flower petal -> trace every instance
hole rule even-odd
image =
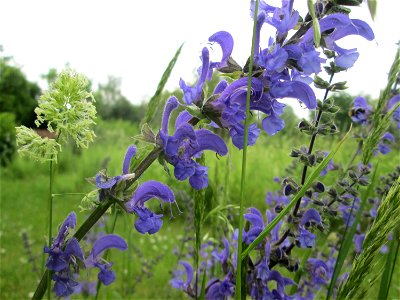
[[[162,118],[162,123],[161,130],[166,134],[168,134],[168,126],[171,113],[174,110],[178,107],[178,99],[174,96],[173,96],[169,98],[165,106]]]
[[[175,201],[174,195],[171,189],[167,186],[157,181],[152,180],[144,183],[137,188],[133,196],[130,201],[126,203],[126,207],[128,212],[133,212],[135,207],[142,207],[145,202],[153,198],[157,198],[163,201],[171,203]]]
[[[209,42],[214,42],[218,43],[221,47],[222,51],[222,57],[221,61],[217,64],[217,68],[221,68],[227,66],[227,62],[232,52],[234,43],[233,39],[230,33],[229,33],[225,31],[220,31],[216,33],[209,37]]]
[[[206,129],[200,129],[195,132],[198,145],[196,148],[194,148],[190,149],[190,156],[192,156],[197,153],[201,151],[208,150],[214,151],[215,152],[222,156],[226,155],[228,152],[227,146],[222,138],[210,131]]]
[[[307,85],[301,82],[297,81],[283,81],[285,82],[280,82],[276,84],[271,87],[271,93],[274,97],[279,98],[283,98],[288,97],[297,99],[302,102],[310,109],[315,109],[317,104],[316,97],[312,89]]]
[[[118,249],[122,251],[127,249],[127,245],[124,239],[117,235],[113,234],[111,234],[100,237],[94,244],[90,254],[95,260],[100,254],[100,253],[110,248],[114,248]]]
[[[130,169],[130,164],[132,157],[136,155],[137,151],[136,146],[132,144],[132,145],[129,146],[126,152],[123,163],[122,174],[126,174],[130,173],[129,167]],[[96,177],[96,184],[97,182],[97,175]]]

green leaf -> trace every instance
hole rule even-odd
[[[368,0],[368,6],[372,19],[374,20],[376,15],[377,5],[377,0]]]
[[[160,97],[163,90],[173,69],[178,58],[180,54],[183,44],[181,44],[181,45],[177,50],[174,56],[168,65],[164,72],[158,85],[155,93],[150,100],[148,104],[148,109],[146,115],[142,121],[141,124],[142,125],[145,123],[150,123],[154,116],[156,111],[159,106],[163,105],[166,100]]]
[[[334,156],[343,144],[348,137],[351,129],[351,127],[344,137],[336,146],[325,158],[318,166],[308,178],[297,194],[293,198],[289,204],[273,219],[257,237],[243,252],[241,258],[242,260],[248,256],[251,250],[253,250],[258,244],[264,240],[264,239],[279,222],[281,220],[289,213],[291,209],[296,203],[304,194],[311,186],[315,180],[319,177],[322,170],[329,162]]]
[[[204,300],[205,298],[206,283],[207,279],[206,281],[207,276],[206,273],[206,268],[203,273],[202,279],[201,292],[199,296],[199,298],[200,300]]]
[[[334,287],[339,276],[343,265],[353,243],[353,237],[357,229],[357,225],[359,224],[363,212],[370,194],[373,188],[373,185],[378,167],[376,167],[372,176],[371,183],[368,187],[361,200],[360,205],[350,230],[346,230],[344,234],[344,238],[339,250],[339,251],[335,265],[334,270],[328,291],[326,299],[328,300],[332,296]]]

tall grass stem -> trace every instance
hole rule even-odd
[[[248,132],[250,113],[249,113],[252,82],[252,77],[254,58],[256,31],[258,12],[259,1],[256,0],[253,19],[254,19],[253,26],[252,41],[250,59],[249,66],[248,81],[246,101],[246,116],[244,126],[244,139],[243,146],[242,167],[241,180],[240,193],[239,216],[239,231],[238,235],[237,256],[237,261],[236,284],[235,291],[237,300],[242,300],[242,259],[241,260],[242,252],[242,247],[244,220],[244,200],[245,184],[246,174],[247,152]],[[243,297],[245,297],[244,293]]]

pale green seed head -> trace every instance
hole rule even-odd
[[[18,148],[18,152],[23,156],[27,156],[36,160],[40,162],[44,162],[51,161],[57,162],[57,155],[60,150],[61,152],[61,146],[56,140],[47,138],[43,138],[40,136],[33,130],[24,126],[16,127],[16,140]]]
[[[94,131],[90,127],[95,124],[96,112],[95,106],[93,105],[94,99],[89,89],[89,80],[84,76],[71,69],[65,69],[50,86],[49,90],[42,95],[39,100],[39,105],[35,110],[38,119],[35,122],[37,126],[47,121],[49,131],[56,132],[58,137],[64,140],[70,137],[74,140],[77,146],[87,148],[89,143],[92,142],[95,137]]]

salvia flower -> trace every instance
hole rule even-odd
[[[177,120],[175,127],[175,132],[172,136],[168,134],[168,123],[171,112],[178,106],[178,102],[175,97],[171,97],[167,102],[165,108],[162,121],[162,128],[159,133],[162,146],[164,150],[164,156],[167,161],[174,166],[174,175],[179,180],[184,180],[188,178],[192,187],[198,190],[208,186],[208,168],[199,164],[193,159],[206,150],[211,150],[222,156],[226,155],[228,150],[222,138],[206,129],[201,129],[195,130],[191,125],[186,122],[182,122],[189,114],[183,113]]]
[[[369,115],[371,114],[372,109],[365,98],[361,97],[356,97],[358,98],[355,98],[353,103],[353,107],[351,111],[351,119],[356,123],[361,123],[359,124],[364,125],[367,123]]]
[[[128,180],[134,177],[134,174],[129,174],[129,170],[131,159],[135,156],[137,151],[136,147],[132,143],[128,148],[125,155],[122,168],[122,175],[114,176],[116,177],[107,178],[103,171],[96,174],[95,183],[96,181],[96,186],[101,189],[109,189],[115,186],[118,182],[126,180]]]
[[[159,182],[151,180],[144,183],[138,187],[130,200],[125,204],[126,210],[130,213],[135,213],[138,217],[135,222],[135,227],[137,231],[143,234],[146,233],[153,234],[159,231],[163,223],[161,219],[163,215],[156,214],[143,205],[145,202],[153,198],[156,198],[162,201],[169,203],[170,205],[175,202],[175,198],[173,193],[171,189],[167,186]]]
[[[388,103],[388,110],[391,110],[396,104],[400,102],[400,94],[397,94],[390,99]],[[397,128],[400,129],[400,107],[398,107],[394,112],[392,116],[392,118],[397,124]]]
[[[127,249],[127,245],[124,239],[114,234],[110,234],[101,237],[95,242],[91,251],[85,262],[86,267],[89,268],[96,267],[100,270],[98,274],[98,278],[104,285],[108,285],[112,283],[115,279],[115,274],[111,269],[112,263],[103,262],[101,258],[101,254],[105,251],[111,248],[118,249],[122,251]]]
[[[191,286],[193,278],[194,272],[192,267],[188,262],[182,261],[180,263],[184,268],[184,270],[175,270],[173,273],[174,277],[170,282],[171,286],[177,289],[183,290],[184,291],[190,295],[192,294],[192,288]],[[186,280],[184,280],[184,277],[186,277]]]
[[[76,214],[72,211],[67,217],[61,226],[59,232],[57,236],[54,240],[50,248],[45,245],[44,252],[49,254],[49,258],[47,259],[46,266],[47,269],[57,272],[68,268],[70,262],[77,258],[84,262],[84,256],[78,242],[75,237],[69,240],[64,244],[69,232],[69,229],[74,229],[76,224]]]

